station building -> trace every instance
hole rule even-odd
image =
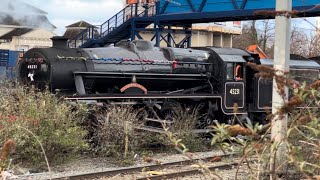
[[[55,35],[52,31],[56,28],[47,18],[47,13],[35,7],[17,0],[5,0],[1,4],[2,8],[0,10],[0,49],[14,50],[21,51],[26,51],[32,48],[37,47],[52,47],[52,42],[50,38]]]

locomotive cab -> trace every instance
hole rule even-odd
[[[221,108],[225,114],[246,114],[246,95],[245,91],[246,87],[246,77],[245,79],[246,71],[246,62],[245,58],[252,56],[245,51],[240,49],[230,48],[222,48],[208,47],[206,48],[197,48],[199,49],[206,50],[210,52],[210,56],[208,61],[216,66],[215,71],[215,76],[220,80],[217,88],[221,97]]]
[[[235,108],[239,110],[244,109],[245,105],[245,81],[244,77],[245,71],[245,65],[246,61],[240,56],[230,55],[225,55],[221,57],[224,62],[224,67],[225,71],[223,71],[224,77],[224,93],[223,91],[224,102],[223,106],[229,111],[233,111]]]

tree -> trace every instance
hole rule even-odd
[[[260,47],[264,52],[268,54],[270,50],[270,45],[271,47],[274,43],[274,22],[270,20],[262,20],[264,21],[260,21],[260,26],[261,28],[259,30],[259,36],[258,43]]]
[[[309,50],[308,48],[309,52],[308,57],[313,57],[320,56],[320,34],[319,30],[317,31],[311,36],[309,46]]]
[[[243,27],[242,34],[237,36],[234,36],[233,41],[233,47],[242,49],[246,49],[249,46],[254,44],[258,45],[261,49],[263,51],[272,59],[274,54],[273,48],[274,49],[274,20],[263,20],[261,21],[252,21],[245,23]],[[307,58],[310,57],[320,56],[320,30],[314,31],[308,31],[295,25],[293,25],[291,32],[291,39],[290,50],[291,54],[302,56]]]
[[[274,56],[272,55],[273,49],[270,47],[272,47],[274,39],[274,24],[272,20],[255,21],[255,20],[244,24],[242,32],[242,34],[237,36],[234,36],[233,41],[233,47],[243,49],[247,48],[248,46],[256,44],[257,45],[270,57]]]
[[[291,33],[290,52],[291,54],[300,55],[304,57],[307,57],[309,53],[308,50],[309,49],[308,46],[310,46],[309,40],[306,33],[302,31],[298,28],[295,25],[292,29]]]
[[[258,39],[256,27],[255,28],[256,21],[250,21],[249,23],[245,23],[242,30],[242,34],[237,36],[233,36],[233,47],[237,48],[244,49],[249,46],[253,44],[258,44]]]

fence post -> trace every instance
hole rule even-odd
[[[102,25],[100,25],[100,37],[102,37]]]
[[[108,21],[108,27],[107,25],[108,29],[108,33],[109,35],[110,23],[108,19]]]
[[[116,14],[115,19],[115,29],[117,26],[117,15],[119,14]]]
[[[81,40],[81,44],[84,44],[84,34],[82,32]]]
[[[160,12],[160,0],[156,1],[156,14],[157,16]]]
[[[135,16],[139,15],[138,14],[138,3],[136,3],[135,6]]]
[[[95,26],[92,26],[92,32],[91,36],[92,34],[92,39],[96,38],[94,36],[94,34]]]

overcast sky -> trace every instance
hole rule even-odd
[[[62,35],[66,29],[64,27],[78,21],[83,20],[94,25],[98,25],[101,24],[107,20],[112,16],[123,8],[122,0],[21,0],[41,9],[47,12],[49,20],[58,28],[54,31],[58,35]],[[307,31],[313,31],[316,29],[303,19],[295,19],[293,22],[294,25],[299,27]],[[316,24],[314,18],[307,18],[312,24]]]
[[[87,21],[89,23],[96,25],[101,24],[107,20],[112,16],[123,8],[122,0],[21,0],[27,3],[47,12],[48,13],[48,17],[51,23],[55,25],[58,28],[54,31],[58,35],[62,35],[65,31],[64,27],[71,24],[81,20]]]

